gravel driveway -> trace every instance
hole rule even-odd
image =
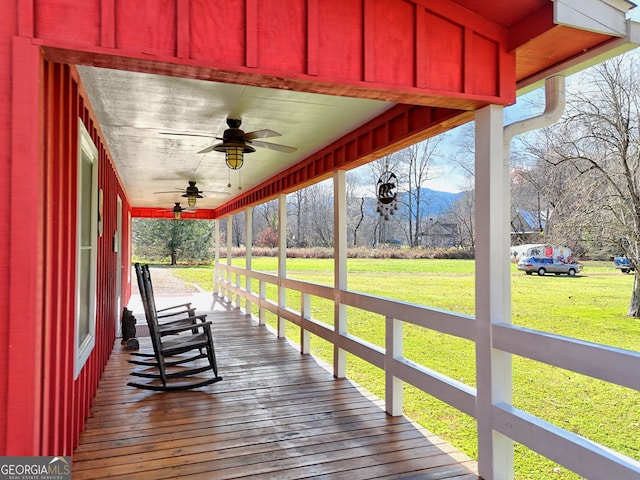
[[[185,294],[198,293],[200,290],[193,284],[182,280],[173,275],[171,267],[149,267],[151,277],[153,286],[154,295],[177,294]]]

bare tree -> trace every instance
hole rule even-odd
[[[450,159],[451,163],[455,164],[457,168],[463,171],[468,183],[468,189],[472,189],[475,175],[475,122],[470,122],[457,128],[454,133],[456,140],[455,148],[452,156]]]
[[[637,54],[626,54],[596,66],[574,78],[567,102],[567,113],[557,125],[546,129],[527,142],[529,153],[559,170],[562,174],[561,187],[563,194],[559,195],[554,206],[555,235],[570,238],[578,234],[593,247],[608,245],[628,257],[635,270],[635,279],[628,316],[640,317],[640,187],[640,72]]]
[[[408,226],[410,246],[419,246],[421,234],[425,227],[424,220],[428,217],[432,199],[426,194],[423,188],[428,180],[436,179],[434,164],[439,156],[438,148],[444,136],[436,136],[406,148],[403,162],[406,169],[407,189],[405,198],[408,208]]]
[[[261,247],[275,247],[278,243],[278,231],[279,227],[278,208],[278,200],[276,199],[255,206],[253,210],[252,234],[253,238],[253,245]]]
[[[240,247],[245,241],[246,212],[242,211],[233,215],[232,226],[232,234],[233,238],[232,241],[236,247]]]
[[[310,227],[309,232],[311,244],[315,246],[333,246],[333,188],[331,183],[325,181],[307,187],[309,213],[306,217],[308,218]]]
[[[358,247],[358,232],[363,225],[365,220],[365,204],[366,200],[362,193],[363,188],[361,175],[356,171],[351,171],[346,173],[346,199],[348,235],[349,244],[354,247]]]
[[[475,246],[475,130],[475,124],[473,122],[457,127],[455,135],[457,139],[455,147],[448,161],[463,172],[466,180],[466,186],[460,196],[452,205],[446,216],[452,219],[458,225],[459,241],[460,246],[474,250]]]
[[[549,221],[554,204],[553,199],[549,200],[549,192],[556,183],[548,173],[549,168],[541,168],[542,164],[538,163],[530,167],[522,167],[514,166],[511,171],[511,189],[512,209],[511,226],[516,238],[512,238],[512,244],[529,243],[530,237],[535,234],[539,236],[548,236],[552,229]]]
[[[357,236],[358,230],[360,227],[364,219],[364,210],[365,198],[361,196],[359,215],[358,217],[354,217],[358,219],[357,220],[355,227],[353,229],[353,246],[357,248]]]
[[[257,231],[263,230],[269,227],[274,231],[278,230],[278,200],[272,200],[258,205],[254,209],[254,222]]]
[[[288,196],[288,210],[294,218],[295,228],[295,234],[292,235],[291,241],[291,245],[298,247],[303,247],[307,246],[307,241],[305,229],[305,214],[307,210],[307,188],[300,189]]]
[[[458,237],[456,242],[458,246],[475,250],[475,203],[474,190],[471,188],[466,190],[452,203],[450,208],[443,217],[443,222],[449,222],[457,226],[457,232]]]

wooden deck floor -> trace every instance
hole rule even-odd
[[[215,312],[210,315],[215,324],[217,360],[222,381],[197,390],[163,393],[140,390],[125,385],[133,378],[128,374],[135,366],[127,363],[128,354],[118,342],[115,347],[78,447],[73,455],[73,479],[114,478],[141,479],[188,478],[215,479],[359,479],[478,479],[476,463],[405,418],[386,416],[379,401],[346,380],[337,380],[310,356],[300,354],[283,339],[277,339],[264,327],[238,313]],[[141,338],[141,347],[149,346],[148,339]]]

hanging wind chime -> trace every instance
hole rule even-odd
[[[378,204],[377,211],[384,220],[389,220],[391,215],[393,215],[398,208],[397,197],[397,189],[398,182],[395,174],[386,170],[379,178],[377,184],[377,198]]]

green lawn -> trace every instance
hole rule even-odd
[[[514,324],[640,352],[640,321],[626,317],[634,276],[621,274],[608,262],[586,262],[584,270],[576,277],[527,275],[512,268],[512,315]],[[640,393],[516,356],[514,360],[514,402],[516,406],[555,424],[640,460]],[[348,259],[348,289],[467,314],[474,315],[474,262],[469,260]],[[475,387],[475,350],[472,342],[413,326],[405,326],[405,357]],[[405,387],[405,410],[406,414],[472,457],[477,458],[475,420],[411,387]],[[524,480],[555,478],[575,480],[579,477],[517,444],[516,449],[517,478]],[[288,277],[333,286],[333,259],[287,259]],[[384,320],[351,308],[348,314],[349,332],[375,344],[384,345]],[[348,376],[380,397],[384,398],[384,378],[382,372],[357,358],[348,357]],[[177,275],[212,290],[211,267],[175,268]],[[311,302],[314,318],[333,325],[333,310],[331,302],[316,299]],[[331,346],[314,337],[311,352],[326,361],[331,360]],[[253,258],[253,270],[275,272],[277,267],[276,258]],[[299,295],[288,291],[287,305],[299,310]],[[289,326],[287,336],[298,342],[299,334],[297,326]],[[276,299],[276,290],[268,289],[268,297]],[[244,259],[233,260],[234,265],[244,266]],[[274,315],[268,315],[269,324],[275,325]]]

